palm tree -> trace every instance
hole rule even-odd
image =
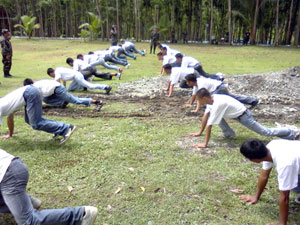
[[[278,46],[279,44],[279,0],[277,0],[276,13],[276,18],[275,33],[275,39],[274,43],[275,41],[275,46]]]
[[[231,3],[232,4],[231,0],[228,0],[228,34],[229,32],[228,39],[228,44],[231,45],[232,43],[232,29],[231,31],[232,25],[232,7]]]
[[[29,39],[31,38],[33,33],[34,29],[38,29],[40,28],[40,24],[37,24],[35,23],[37,18],[35,17],[30,16],[26,15],[23,15],[21,18],[21,20],[22,24],[18,24],[14,25],[15,28],[19,27],[23,30],[25,34],[28,38]]]
[[[79,29],[88,29],[90,33],[90,39],[93,40],[97,39],[97,37],[100,31],[101,25],[101,24],[100,20],[98,16],[91,12],[88,12],[89,19],[89,23],[80,24]]]
[[[254,17],[254,21],[253,23],[251,36],[250,41],[251,44],[254,45],[256,40],[257,23],[257,21],[259,9],[260,0],[256,0],[256,5]]]

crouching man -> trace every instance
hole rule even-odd
[[[0,150],[0,213],[11,213],[18,225],[59,225],[93,225],[97,215],[98,209],[92,206],[85,206],[59,209],[35,210],[32,204],[32,201],[26,190],[29,177],[28,169],[21,159],[12,155],[1,149]]]
[[[270,223],[267,225],[286,225],[288,220],[289,199],[290,191],[292,190],[300,194],[300,141],[280,140],[274,140],[265,146],[263,142],[257,139],[249,139],[241,145],[240,151],[246,158],[255,163],[262,163],[262,168],[259,177],[255,196],[244,195],[240,197],[240,200],[254,204],[258,202],[266,186],[273,166],[276,167],[277,176],[280,193],[280,210],[279,223]]]

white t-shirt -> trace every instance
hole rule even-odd
[[[0,150],[0,183],[1,183],[6,172],[8,168],[11,163],[12,159],[16,158],[5,151],[1,149]]]
[[[90,65],[82,60],[80,59],[75,59],[73,62],[73,69],[77,71],[81,71],[89,67]]]
[[[66,81],[73,80],[76,75],[82,75],[81,73],[72,69],[63,67],[57,67],[55,70],[55,76],[54,80],[58,81],[58,80],[62,79],[60,80]]]
[[[199,61],[192,57],[188,56],[184,56],[182,59],[181,67],[185,68],[189,67],[193,67],[197,64],[199,64]]]
[[[134,45],[133,43],[129,41],[125,41],[123,45],[122,43],[122,47],[125,51],[126,48],[131,46]]]
[[[119,51],[118,50],[122,47],[119,46],[111,46],[109,49],[113,52]]]
[[[196,95],[197,91],[201,89],[201,88],[205,88],[206,89],[211,93],[217,89],[217,87],[221,85],[222,83],[221,81],[213,79],[203,77],[199,77],[198,79],[197,77],[197,86],[194,86],[193,89],[193,95]]]
[[[104,57],[110,53],[111,53],[111,51],[105,50],[97,50],[99,51],[94,51],[94,54],[98,56],[103,58]]]
[[[298,174],[300,174],[300,141],[277,139],[279,140],[274,140],[270,142],[266,147],[270,151],[273,162],[269,162],[265,161],[262,164],[262,169],[267,170],[271,169],[275,165],[277,173],[279,190],[284,191],[291,190],[298,186]]]
[[[164,46],[167,50],[167,55],[175,56],[178,52],[179,53],[181,52],[175,49],[170,48],[169,46],[165,44],[161,44],[161,45],[164,49]]]
[[[211,105],[208,104],[206,108],[205,113],[211,112],[208,120],[207,125],[217,125],[221,122],[222,118],[227,119],[233,119],[238,117],[243,114],[246,110],[246,107],[241,103],[235,99],[229,96],[225,95],[216,94],[212,96],[213,98],[213,104]]]
[[[41,80],[34,82],[33,86],[37,87],[40,91],[43,97],[47,97],[53,95],[56,87],[60,86],[61,84],[58,82],[54,80],[46,79],[42,79],[44,80]]]
[[[84,62],[88,64],[91,64],[97,61],[100,56],[99,56],[95,54],[89,54],[91,55],[86,55],[82,56],[84,57]]]
[[[6,116],[8,116],[19,110],[26,104],[23,95],[28,86],[23,86],[9,93],[0,99],[0,124],[2,124],[2,118]]]
[[[184,80],[186,75],[195,73],[193,68],[185,68],[177,67],[173,67],[172,70],[170,77],[171,86],[172,85],[173,85],[181,81],[182,80]]]
[[[172,55],[164,55],[163,58],[163,65],[174,63],[176,62],[176,57]]]

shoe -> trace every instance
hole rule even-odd
[[[59,137],[59,135],[58,134],[54,134],[53,139],[55,139]]]
[[[98,209],[96,207],[90,206],[84,206],[85,209],[84,216],[83,216],[81,225],[93,225],[97,216],[98,212]]]
[[[256,100],[252,102],[250,107],[249,108],[250,110],[254,108],[258,105],[259,101],[257,98]]]
[[[123,71],[123,69],[121,68],[119,68],[119,73],[122,73]]]
[[[300,197],[296,197],[295,199],[295,203],[300,204]]]
[[[112,87],[109,86],[105,88],[106,94],[109,95],[111,90],[112,90]]]
[[[41,206],[42,202],[42,201],[30,195],[29,195],[33,208],[38,210]]]
[[[6,74],[8,75],[4,75],[5,78],[12,78],[12,75]]]
[[[129,68],[131,64],[128,63],[125,67],[126,69],[130,69]]]
[[[136,57],[134,57],[134,60],[136,60]]]
[[[74,131],[75,131],[76,127],[77,126],[70,125],[68,131],[67,132],[60,141],[60,144],[62,144],[66,142],[71,136]]]
[[[230,139],[236,139],[236,135],[228,135],[226,136],[223,134],[219,136],[217,136],[217,138]]]
[[[93,75],[87,79],[89,80],[87,81],[92,82],[95,76]]]
[[[96,103],[96,109],[95,107],[94,111],[99,112],[103,106],[104,105],[103,100],[102,102],[101,100]]]
[[[294,130],[295,132],[295,136],[294,140],[299,140],[300,136],[300,130],[298,129]],[[299,196],[299,198],[300,198],[300,197]]]
[[[116,76],[119,81],[121,78],[121,73],[117,73],[117,75]]]
[[[143,50],[144,56],[146,55],[146,49]]]
[[[69,103],[70,102],[65,102],[61,105],[61,108],[64,108],[62,109],[66,108]]]

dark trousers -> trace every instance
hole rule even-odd
[[[200,75],[201,75],[207,78],[219,80],[223,80],[220,78],[221,77],[215,74],[209,74],[204,71],[202,66],[199,64],[197,64],[194,68],[196,71],[200,73]]]
[[[150,55],[152,52],[152,48],[153,50],[153,54],[155,54],[156,47],[157,45],[157,41],[152,42],[151,40],[150,47]]]
[[[3,63],[3,69],[4,75],[10,75],[10,71],[12,64],[12,57],[9,57],[9,59],[7,59],[7,55],[2,55],[3,57],[2,61]]]
[[[84,76],[85,80],[86,80],[90,77],[94,75],[96,77],[108,80],[111,80],[112,78],[110,74],[111,73],[104,73],[97,71],[98,70],[94,67],[90,67],[84,70],[80,71]]]

